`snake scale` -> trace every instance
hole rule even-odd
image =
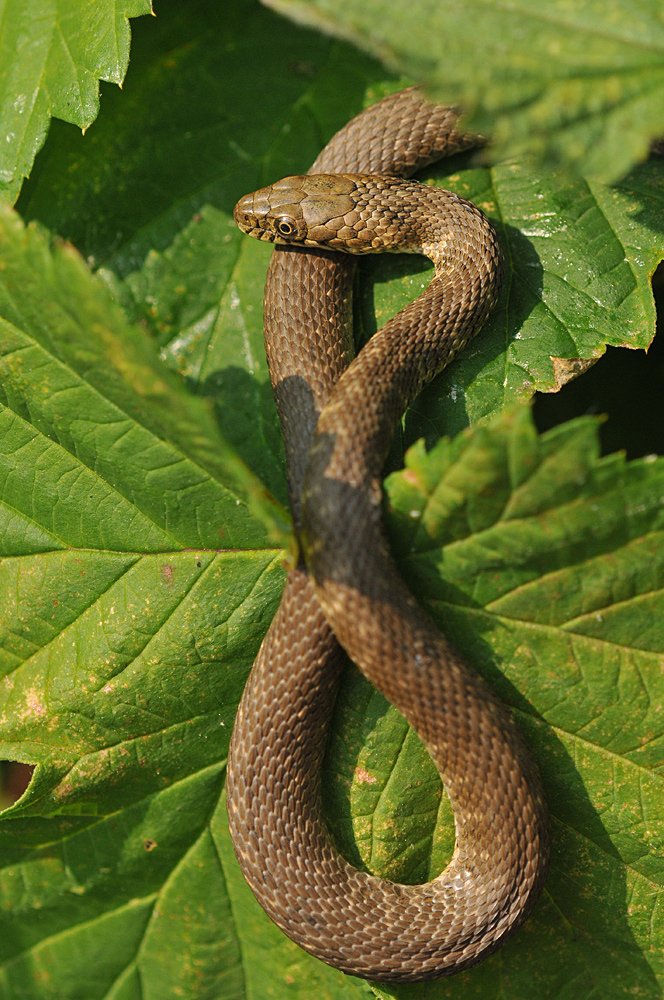
[[[240,200],[234,215],[243,232],[276,243],[265,289],[264,330],[270,373],[285,441],[291,506],[303,559],[289,575],[279,609],[261,647],[242,698],[232,736],[227,779],[228,814],[235,851],[247,881],[266,912],[287,935],[318,958],[350,974],[380,982],[416,982],[452,974],[480,962],[520,926],[534,905],[545,877],[549,851],[548,812],[539,777],[512,718],[473,669],[456,653],[411,596],[395,569],[382,531],[380,473],[393,433],[407,405],[479,329],[495,302],[502,275],[502,259],[494,229],[478,208],[450,192],[406,179],[420,167],[474,143],[458,128],[456,112],[427,102],[416,88],[410,88],[369,107],[334,136],[305,176],[286,179]],[[456,846],[451,862],[435,880],[415,887],[392,883],[353,868],[334,849],[321,813],[320,773],[334,700],[344,660],[342,649],[401,712],[423,740],[447,788],[455,814]],[[403,250],[427,254],[435,263],[434,278],[419,298],[390,320],[352,360],[351,299],[354,260],[358,253]]]

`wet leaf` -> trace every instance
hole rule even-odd
[[[15,201],[24,178],[30,172],[34,158],[44,141],[52,115],[87,130],[99,112],[99,80],[106,80],[121,85],[127,69],[130,41],[129,18],[151,13],[150,0],[13,0],[5,0],[0,11],[0,133],[4,141],[0,147],[0,200]]]

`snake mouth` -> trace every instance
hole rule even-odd
[[[234,208],[233,214],[235,222],[239,229],[245,234],[260,239],[270,239],[271,235],[270,233],[260,228],[256,215],[254,201],[254,194],[250,193],[242,197],[237,203]]]

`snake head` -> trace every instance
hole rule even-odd
[[[241,231],[260,240],[303,247],[327,247],[338,250],[347,250],[348,238],[358,239],[354,226],[358,216],[356,195],[363,179],[360,175],[303,175],[287,177],[270,186],[244,196],[235,207],[234,218]]]

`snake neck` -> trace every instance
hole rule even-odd
[[[274,396],[284,439],[289,496],[295,531],[299,532],[301,525],[301,497],[308,453],[313,441],[319,416],[341,374],[354,356],[352,329],[352,286],[356,260],[350,256],[319,251],[303,252],[295,248],[275,248],[267,275],[264,303],[264,333],[266,350]],[[334,301],[337,305],[336,310],[322,310],[319,304]],[[301,293],[295,296],[283,293],[285,287],[300,289]]]

